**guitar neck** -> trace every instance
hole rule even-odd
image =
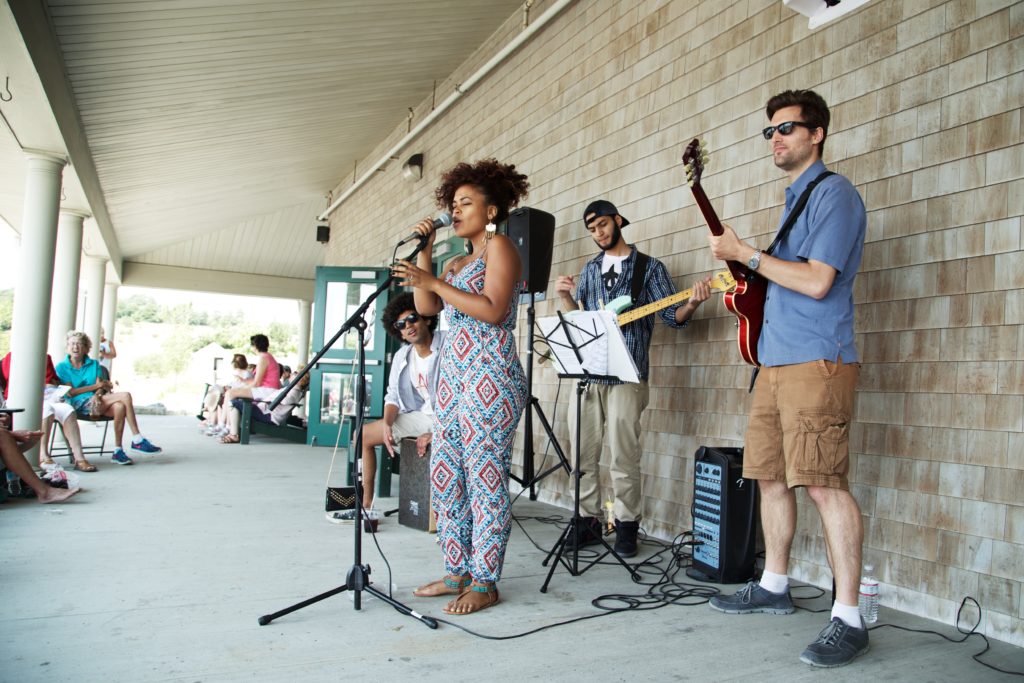
[[[712,235],[719,236],[724,233],[724,228],[711,203],[699,182],[694,182],[691,187],[692,194],[703,215]],[[738,280],[750,277],[752,273],[745,264],[734,261],[726,261],[727,266],[734,277]]]
[[[691,188],[692,193],[705,219],[712,234],[719,237],[724,231],[722,224],[706,194],[700,184],[695,182]]]
[[[690,288],[670,296],[640,307],[629,310],[617,316],[617,322],[620,327],[639,319],[668,307],[688,300],[693,295],[693,289]]]

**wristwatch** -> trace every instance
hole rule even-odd
[[[761,250],[757,250],[748,261],[747,265],[749,269],[755,271],[759,268],[761,257],[763,252]]]

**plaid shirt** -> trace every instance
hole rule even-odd
[[[622,271],[611,290],[607,292],[602,277],[602,266],[603,252],[586,263],[579,278],[576,299],[582,302],[585,310],[601,310],[606,303],[622,295],[631,296],[633,272],[637,250],[633,245],[631,253],[622,263]],[[649,373],[649,349],[654,326],[654,316],[646,316],[621,328],[628,348],[635,362],[641,380],[647,381]],[[648,257],[647,268],[639,300],[634,303],[634,307],[645,305],[672,295],[677,291],[664,265],[654,257]],[[683,304],[675,304],[664,309],[658,313],[667,325],[676,328],[686,327],[689,321],[680,324],[675,321],[676,310]],[[621,384],[618,380],[594,380],[594,383]]]

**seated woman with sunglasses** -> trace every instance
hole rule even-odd
[[[374,482],[377,470],[376,447],[383,445],[389,457],[394,457],[395,446],[402,438],[417,438],[417,453],[422,458],[431,440],[434,399],[437,384],[439,364],[436,360],[445,336],[445,332],[434,332],[437,322],[436,316],[426,317],[416,313],[413,294],[408,292],[398,295],[389,302],[382,315],[382,322],[387,332],[404,343],[394,356],[392,363],[382,419],[365,425],[362,432],[363,505],[368,519],[381,520],[379,512],[372,509]]]

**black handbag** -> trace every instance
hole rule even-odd
[[[330,512],[344,510],[354,509],[356,501],[355,487],[328,487],[326,491],[326,504],[325,511]]]

